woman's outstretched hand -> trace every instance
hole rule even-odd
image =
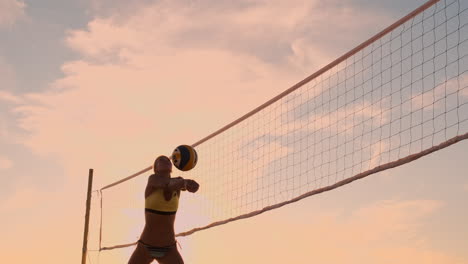
[[[187,191],[194,193],[198,191],[199,187],[199,185],[196,181],[188,179],[189,180],[185,180],[186,182],[186,187]]]

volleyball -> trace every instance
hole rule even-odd
[[[171,156],[172,161],[175,167],[182,171],[187,171],[192,169],[196,166],[198,158],[197,153],[194,148],[188,145],[179,145],[173,152]]]

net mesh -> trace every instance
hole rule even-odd
[[[194,178],[202,186],[197,194],[182,194],[176,230],[189,231],[178,235],[187,235],[204,228],[251,216],[324,190],[328,190],[383,169],[397,166],[468,137],[468,1],[454,0],[437,1],[387,32],[306,82],[206,140],[195,144],[199,159],[196,169],[181,175],[185,178]],[[137,177],[122,184],[103,190],[102,238],[98,248],[135,242],[142,229],[144,219],[142,194],[148,177]],[[106,206],[106,200],[110,200],[118,207]]]

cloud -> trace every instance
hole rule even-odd
[[[103,16],[90,22],[87,31],[72,31],[67,40],[74,49],[88,56],[101,57],[111,55],[118,58],[135,49],[146,50],[150,47],[155,51],[166,52],[160,46],[169,46],[176,50],[197,49],[215,49],[228,50],[234,53],[253,54],[262,60],[272,63],[291,63],[287,69],[310,74],[311,69],[321,66],[339,56],[357,41],[362,40],[368,35],[368,31],[358,29],[377,27],[376,24],[390,22],[392,18],[383,14],[367,11],[362,13],[361,20],[354,19],[355,6],[333,1],[328,2],[295,0],[286,5],[281,1],[164,1],[143,5],[142,1],[134,7]],[[328,19],[330,12],[335,16],[333,20]],[[329,34],[330,27],[334,29],[334,34]],[[108,1],[94,1],[101,4]],[[338,54],[336,47],[342,48]],[[116,6],[113,2],[112,9]]]
[[[11,103],[18,104],[23,103],[23,99],[19,96],[17,96],[9,92],[5,91],[0,91],[0,101],[3,101]]]
[[[16,76],[15,71],[14,71],[12,66],[10,65],[0,56],[0,78],[2,81],[2,85],[1,89],[4,90],[13,90],[16,86]],[[4,92],[0,90],[0,92],[6,93]]]
[[[364,240],[373,241],[377,239],[386,239],[394,233],[396,232],[406,234],[410,238],[412,230],[416,230],[420,227],[422,219],[432,214],[441,208],[443,204],[439,201],[429,200],[416,200],[406,201],[384,200],[382,201],[375,202],[365,207],[360,208],[352,213],[350,216],[348,224],[352,226],[362,226],[361,230],[365,230],[361,235]],[[372,229],[378,226],[380,230],[386,230],[382,232]]]
[[[423,109],[426,111],[433,111],[435,107],[437,109],[443,108],[447,104],[454,105],[452,104],[457,104],[457,101],[450,101],[446,98],[451,95],[455,94],[457,99],[462,99],[462,97],[468,97],[468,74],[461,74],[459,77],[450,79],[451,80],[445,81],[437,80],[438,84],[432,89],[426,92],[416,95],[411,98],[411,105],[412,109]]]
[[[6,157],[1,157],[0,155],[0,170],[2,170],[9,169],[13,167],[13,162],[9,159]]]
[[[217,259],[223,256],[226,264],[237,263],[248,261],[254,263],[310,263],[310,258],[304,258],[304,252],[313,252],[313,261],[319,263],[438,263],[465,263],[466,260],[442,249],[434,247],[431,241],[431,227],[429,219],[440,211],[444,204],[439,201],[431,200],[386,200],[373,202],[356,209],[343,208],[338,210],[327,208],[325,202],[302,201],[296,204],[247,220],[235,223],[205,232],[201,232],[191,238],[194,253],[189,256],[186,261],[196,263],[208,263],[213,259]],[[219,236],[228,236],[229,239],[219,244],[208,243]],[[232,254],[229,248],[235,247],[244,254]],[[234,234],[245,234],[248,229],[249,239],[242,235]]]
[[[460,259],[447,253],[432,247],[428,234],[425,230],[430,229],[429,222],[430,217],[438,212],[443,206],[443,202],[432,200],[385,200],[375,202],[355,210],[349,214],[338,214],[334,217],[327,217],[319,216],[317,225],[313,224],[315,237],[324,239],[314,239],[311,243],[318,246],[317,250],[322,253],[317,257],[329,263],[360,263],[363,259],[368,263],[392,263],[396,261],[400,263],[417,263],[431,260],[435,263],[463,263]],[[339,256],[328,254],[337,248],[341,249]]]
[[[26,8],[26,4],[22,1],[14,0],[0,0],[0,28],[13,25],[16,21],[25,15],[24,9]]]
[[[42,200],[46,194],[41,192],[35,188],[30,187],[26,187],[19,190],[15,192],[5,200],[1,204],[1,208],[4,210],[14,211],[15,210],[25,210],[34,208],[37,205],[31,201],[37,200],[37,197],[41,197]]]

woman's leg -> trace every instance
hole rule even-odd
[[[139,243],[137,243],[137,245],[135,249],[128,262],[128,264],[148,264],[152,262],[154,260],[153,259],[149,254],[147,250],[144,246]]]

